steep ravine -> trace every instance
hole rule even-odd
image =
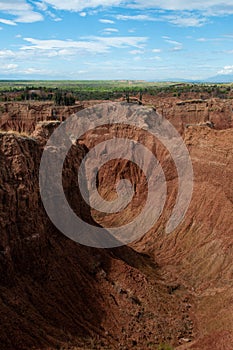
[[[192,302],[185,288],[177,293],[173,293],[168,279],[164,280],[155,261],[145,254],[140,254],[128,247],[109,250],[94,249],[81,246],[64,237],[51,223],[44,210],[40,199],[38,183],[38,173],[41,155],[46,139],[57,125],[57,122],[47,122],[39,125],[32,138],[12,133],[0,132],[0,224],[1,228],[0,247],[0,309],[1,313],[0,324],[0,341],[2,350],[79,348],[84,349],[146,349],[162,343],[177,345],[185,338],[192,338],[193,328],[190,310]],[[89,208],[83,202],[79,193],[72,189],[78,186],[75,171],[86,152],[86,146],[73,146],[66,160],[64,171],[64,187],[67,195],[76,212],[85,220],[94,224]]]
[[[232,300],[233,290],[233,266],[232,262],[233,254],[233,177],[233,129],[216,130],[203,126],[191,126],[184,130],[184,138],[192,160],[194,171],[194,186],[192,198],[188,211],[184,220],[171,235],[165,234],[165,226],[175,202],[177,191],[177,176],[172,159],[161,144],[145,133],[134,128],[119,127],[119,125],[88,133],[83,140],[87,147],[94,147],[96,143],[114,137],[130,137],[144,144],[155,153],[160,162],[165,173],[168,187],[168,197],[163,214],[155,226],[140,240],[131,245],[135,250],[149,255],[159,265],[163,278],[173,281],[173,285],[176,293],[185,286],[194,301],[191,310],[194,322],[194,340],[185,345],[180,349],[204,349],[208,350],[231,349],[233,342],[233,304]],[[104,215],[92,210],[93,217],[103,226],[116,226],[131,220],[138,214],[140,205],[143,205],[147,189],[144,177],[132,163],[118,160],[107,163],[99,173],[99,191],[107,199],[112,199],[115,191],[114,184],[121,178],[129,178],[135,184],[136,196],[123,215]]]
[[[115,198],[115,182],[123,177],[128,178],[135,184],[136,194],[133,201],[123,215],[104,215],[90,209],[83,201],[78,190],[77,169],[86,152],[95,145],[98,134],[98,143],[114,136],[132,138],[141,142],[155,153],[164,170],[168,187],[168,198],[161,218],[147,234],[129,247],[106,250],[88,248],[72,242],[55,229],[46,215],[39,196],[38,177],[39,164],[44,144],[58,122],[39,123],[31,137],[24,137],[11,133],[0,132],[0,224],[1,228],[0,247],[0,308],[1,312],[0,327],[0,341],[4,350],[25,349],[54,349],[58,348],[81,349],[155,349],[162,343],[170,344],[181,350],[191,349],[206,350],[232,349],[233,339],[233,264],[233,194],[232,190],[233,156],[233,129],[213,130],[207,127],[191,126],[184,130],[184,138],[192,159],[194,170],[194,188],[192,200],[185,219],[171,235],[165,234],[165,226],[175,202],[177,191],[177,174],[172,159],[160,143],[137,128],[111,127],[87,133],[78,145],[72,147],[65,162],[63,182],[67,197],[75,212],[85,220],[95,225],[108,226],[130,221],[138,212],[145,199],[146,187],[144,176],[133,163],[124,161],[108,162],[99,173],[99,192],[107,199]]]

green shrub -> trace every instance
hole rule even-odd
[[[172,350],[174,349],[170,346],[166,344],[160,344],[158,348],[158,350]]]

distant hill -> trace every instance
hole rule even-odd
[[[233,74],[229,75],[218,75],[211,77],[206,80],[205,81],[205,82],[216,83],[233,83]]]
[[[165,82],[178,83],[176,82],[183,83],[233,83],[233,74],[231,75],[218,75],[204,79],[200,79],[196,80],[194,79],[185,79],[179,78],[171,79],[151,80],[148,82],[156,82],[154,81],[161,82]]]

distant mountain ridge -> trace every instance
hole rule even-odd
[[[233,83],[233,74],[229,75],[224,75],[218,75],[204,79],[197,79],[199,80],[191,79],[175,78],[169,79],[161,79],[149,80],[149,82],[155,81],[160,82],[185,83]]]

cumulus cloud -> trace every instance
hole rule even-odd
[[[101,7],[113,7],[115,6],[132,8],[137,9],[158,9],[174,11],[199,11],[204,12],[211,16],[212,15],[218,15],[233,14],[233,5],[232,0],[189,0],[191,1],[183,0],[133,0],[135,1],[129,0],[86,0],[85,2],[82,0],[45,0],[44,2],[56,9],[74,11],[81,11],[87,9]]]
[[[87,1],[79,0],[46,0],[45,2],[56,9],[72,11],[77,11],[77,12],[81,11],[85,9],[94,8],[96,8],[100,6],[108,7],[117,6],[124,3],[123,2],[122,0],[85,0]]]
[[[146,8],[155,9],[155,8],[174,11],[187,10],[191,11],[196,10],[205,10],[212,11],[212,13],[216,11],[221,11],[221,13],[233,13],[233,5],[232,0],[188,0],[190,1],[184,0],[136,0],[132,1],[128,0],[86,0],[85,2],[82,0],[45,0],[44,2],[57,9],[67,10],[74,11],[81,11],[88,8],[96,8],[100,6],[107,7],[117,6],[133,8]]]
[[[224,75],[233,74],[233,65],[228,65],[230,66],[225,66],[225,67],[217,73],[220,75]]]
[[[137,11],[152,10],[157,10],[162,11],[158,17],[154,17],[149,14],[140,14],[140,12],[134,15],[120,14],[115,17],[119,20],[156,21],[158,20],[167,21],[177,26],[188,27],[198,27],[202,26],[208,21],[208,17],[213,16],[220,16],[233,14],[233,4],[232,0],[189,0],[138,0],[78,0],[39,0],[35,1],[23,0],[0,0],[0,11],[9,15],[13,15],[12,19],[6,18],[5,21],[9,20],[13,23],[21,22],[24,23],[30,23],[43,20],[43,14],[47,14],[56,21],[61,19],[53,14],[48,10],[57,10],[74,11],[79,12],[80,16],[85,16],[87,12],[98,10],[99,7],[104,8],[118,7],[139,10]],[[112,19],[101,19],[100,22],[112,24]]]
[[[23,23],[30,23],[39,21],[43,20],[43,18],[42,14],[36,11],[34,11],[33,7],[25,0],[10,0],[6,1],[4,0],[0,0],[0,11],[8,15],[12,15],[13,19],[11,20],[5,19],[0,22],[5,24],[12,25],[13,25],[18,22]]]
[[[119,50],[124,49],[141,51],[145,47],[148,38],[144,37],[135,37],[121,36],[117,37],[113,36],[102,37],[98,36],[82,38],[78,41],[66,40],[40,40],[32,38],[24,38],[25,43],[21,47],[16,49],[0,49],[0,66],[1,74],[8,74],[15,73],[25,75],[37,75],[42,74],[52,76],[52,71],[47,69],[47,73],[44,71],[45,67],[45,59],[53,66],[52,61],[53,62],[55,58],[57,63],[62,60],[66,60],[70,61],[80,59],[81,62],[86,57],[92,58],[90,57],[100,54],[108,53],[112,50]],[[34,62],[34,67],[26,65],[31,63],[29,62]],[[65,73],[69,74],[70,70]]]
[[[8,58],[6,59],[10,58],[15,57],[15,53],[11,50],[9,50],[3,49],[5,50],[0,50],[0,58]]]
[[[44,11],[45,11],[49,8],[48,7],[43,1],[41,2],[35,2],[35,4],[39,10]]]
[[[17,18],[15,20],[16,22],[23,23],[31,23],[41,21],[43,20],[43,16],[40,13],[31,11],[22,11],[17,14]]]
[[[5,11],[5,12],[9,11],[9,12],[13,11],[17,11],[30,10],[31,8],[31,6],[24,0],[10,0],[6,1],[4,0],[0,0],[0,11]]]

